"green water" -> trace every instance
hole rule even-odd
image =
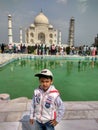
[[[31,59],[21,59],[23,60],[18,60],[11,63],[1,68],[0,69],[0,93],[9,93],[11,97],[11,99],[19,97],[25,97],[32,98],[34,88],[35,89],[39,85],[38,78],[33,76],[35,75],[34,74],[38,72],[42,69],[47,68],[51,70],[53,72],[54,76],[54,84],[56,87],[60,92],[62,99],[66,101],[93,101],[98,100],[98,64],[97,60],[95,63],[92,61],[81,61],[79,64],[79,61],[75,61],[57,60],[49,60],[39,59],[41,60],[35,59],[37,60]]]

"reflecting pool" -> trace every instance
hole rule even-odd
[[[33,76],[35,75],[34,74],[45,68],[47,68],[51,70],[53,72],[54,76],[54,84],[56,87],[60,92],[62,99],[66,101],[93,101],[98,100],[98,61],[88,60],[63,60],[53,60],[47,59],[49,60],[43,59],[19,59],[21,60],[17,60],[1,68],[0,69],[0,93],[9,93],[11,97],[11,99],[19,97],[25,97],[32,98],[34,88],[35,89],[39,85],[38,82],[38,78]]]

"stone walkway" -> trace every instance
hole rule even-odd
[[[56,126],[56,130],[98,130],[98,101],[91,102],[91,101],[89,102],[64,102],[66,107],[66,109],[64,117],[62,121]],[[33,125],[30,125],[29,122],[29,112],[30,108],[31,100],[30,100],[25,97],[20,97],[22,98],[19,98],[7,101],[1,100],[0,101],[0,130],[34,130],[34,126],[37,124]]]

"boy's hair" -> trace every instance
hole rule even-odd
[[[39,78],[40,80],[42,78],[51,79],[52,82],[53,78],[52,76],[40,75]]]

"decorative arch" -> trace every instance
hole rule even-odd
[[[34,43],[34,40],[32,39],[29,41],[32,43]]]
[[[31,32],[30,35],[32,37],[34,37],[34,33]]]
[[[41,33],[38,34],[38,41],[39,39],[41,43],[45,43],[45,34],[41,32]]]
[[[53,43],[53,40],[50,39],[49,42],[52,46]]]
[[[51,32],[49,35],[50,38],[53,38],[53,34]]]

